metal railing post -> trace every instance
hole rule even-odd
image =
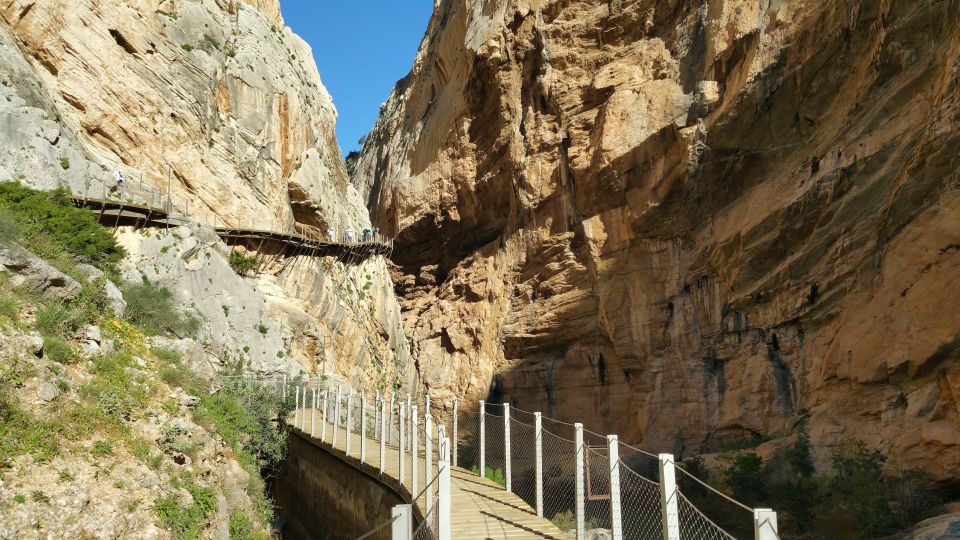
[[[486,464],[485,455],[485,401],[481,400],[479,403],[480,410],[479,443],[480,448],[479,465],[479,474],[481,478],[485,477]]]
[[[382,436],[380,433],[380,420],[379,415],[382,411],[382,407],[380,406],[381,400],[380,390],[377,390],[375,396],[374,407],[375,411],[374,426],[374,431],[373,438],[378,441]]]
[[[398,409],[399,439],[398,453],[399,461],[398,478],[401,486],[403,485],[405,478],[405,458],[405,425],[406,421],[405,412],[405,407],[401,404]]]
[[[284,403],[286,403],[287,395],[287,374],[283,375],[282,396],[282,400],[283,398]]]
[[[311,437],[315,437],[315,421],[316,417],[317,401],[319,389],[315,389],[311,392],[312,398],[312,403],[310,423],[311,428],[310,433]]]
[[[411,394],[407,392],[406,397],[406,409],[404,412],[407,423],[407,443],[406,447],[403,447],[404,450],[409,450],[410,442],[409,434],[412,421],[411,414],[411,409],[412,403],[411,398]]]
[[[299,419],[300,411],[300,405],[299,401],[300,395],[300,388],[298,385],[295,390],[295,412],[293,426],[295,428],[297,428]]]
[[[454,397],[452,407],[452,467],[458,467],[458,400]]]
[[[612,535],[613,540],[623,540],[620,482],[618,439],[617,435],[607,435],[608,448],[610,512]]]
[[[535,445],[535,507],[538,517],[543,517],[543,466],[542,443],[542,415],[539,411],[534,413],[535,419],[535,433],[534,437]]]
[[[348,388],[347,397],[345,431],[346,440],[345,443],[345,452],[346,456],[350,456],[351,444],[351,432],[353,400],[353,390]]]
[[[777,514],[772,509],[764,508],[759,508],[753,510],[754,519],[755,540],[779,540]]]
[[[361,464],[365,462],[366,444],[366,417],[367,419],[366,405],[365,392],[361,389],[360,398],[360,408],[359,412],[360,426],[360,460]]]
[[[677,491],[674,456],[670,454],[659,454],[659,465],[663,540],[679,540],[680,536]]]
[[[432,479],[432,464],[433,438],[432,434],[433,426],[432,416],[428,411],[424,416],[424,445],[425,449],[424,468],[424,473],[425,483],[428,484]],[[427,488],[425,496],[425,511],[429,513],[432,503],[432,489]]]
[[[510,428],[510,407],[509,403],[504,403],[503,405],[504,441],[505,477],[505,488],[508,492],[512,491],[511,459]]]
[[[412,540],[413,522],[413,518],[412,505],[407,504],[393,506],[391,513],[391,518],[396,518],[391,527],[391,536],[392,540]]]
[[[385,409],[385,400],[380,400],[380,433],[381,435],[379,441],[379,471],[381,475],[384,473],[386,452],[385,451],[386,442],[387,422],[386,424],[387,417]]]
[[[322,400],[321,404],[322,408],[321,415],[321,442],[326,442],[327,430],[327,417],[328,399],[329,389],[324,387]]]
[[[438,485],[438,534],[439,540],[451,540],[451,471],[449,459],[444,459],[438,463],[439,472]],[[445,447],[449,448],[449,439],[445,438],[444,443]]]
[[[394,420],[393,416],[395,408],[395,393],[391,392],[390,398],[389,415],[387,424],[389,427],[389,431],[386,437],[392,437],[392,433],[393,421]]]
[[[584,431],[582,423],[575,423],[575,445],[576,449],[575,468],[575,503],[576,525],[576,540],[584,540],[586,537],[585,520],[585,462]]]
[[[332,440],[332,447],[336,449],[339,427],[340,407],[341,399],[342,387],[338,385],[336,395],[334,406],[333,431]]]
[[[303,394],[301,403],[304,409],[303,413],[301,415],[301,431],[306,432],[306,421],[307,423],[306,407],[308,406],[307,401],[307,396],[309,389],[309,377],[307,381],[303,388]]]
[[[410,434],[411,444],[411,495],[416,496],[419,492],[419,483],[418,464],[419,460],[418,443],[418,408],[414,405],[411,409],[411,430]]]

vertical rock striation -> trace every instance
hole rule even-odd
[[[366,196],[373,221],[397,237],[396,283],[419,374],[439,394],[498,395],[525,409],[582,421],[655,449],[687,454],[713,451],[742,436],[784,437],[806,418],[815,444],[822,447],[852,436],[884,450],[894,467],[923,467],[942,479],[960,475],[960,351],[960,289],[950,283],[960,267],[960,182],[956,157],[960,148],[960,2],[856,0],[850,2],[768,1],[445,0],[438,3],[410,74],[397,84],[365,146],[354,182]]]

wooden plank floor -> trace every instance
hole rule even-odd
[[[504,490],[500,485],[459,468],[452,468],[451,475],[452,514],[451,518],[452,538],[456,540],[538,539],[569,540],[568,536],[547,519],[539,517],[519,496]],[[360,459],[361,439],[359,433],[352,433],[350,439],[350,454],[346,453],[346,432],[342,426],[338,428],[336,444],[331,444],[333,440],[333,425],[327,422],[325,442],[320,439],[324,436],[320,410],[300,409],[303,417],[294,427],[305,436],[314,438],[325,449],[369,473],[378,475],[380,442],[368,434],[362,464]],[[385,450],[384,482],[397,488],[399,476],[399,452],[396,447],[388,444]],[[433,469],[428,475],[424,470],[425,462],[422,426],[419,447],[417,493],[436,475],[436,458],[432,459]],[[412,464],[408,450],[404,466],[404,482],[401,490],[409,500],[412,489]],[[416,503],[422,515],[431,511],[425,507],[425,496],[420,496]],[[291,414],[288,421],[293,424],[295,414]]]

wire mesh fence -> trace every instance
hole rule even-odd
[[[618,462],[619,471],[622,526],[624,538],[640,538],[652,540],[660,540],[662,536],[662,516],[659,484],[637,473],[621,461]]]
[[[456,463],[458,467],[471,471],[475,469],[479,470],[480,442],[480,414],[473,412],[460,410],[457,417]],[[452,432],[448,434],[452,437]]]
[[[680,538],[693,538],[705,540],[737,540],[734,536],[729,534],[698,510],[682,493],[678,492],[678,506],[680,533]]]
[[[485,466],[486,470],[482,472],[484,476],[505,487],[505,439],[503,406],[496,404],[487,404],[484,416],[484,448]],[[478,467],[477,473],[481,473]]]
[[[584,515],[587,530],[611,528],[610,509],[610,470],[608,452],[606,446],[601,447],[585,445],[584,451],[585,457],[585,484],[586,490]]]
[[[729,537],[744,539],[752,539],[754,535],[753,513],[751,509],[717,490],[707,484],[708,475],[698,459],[690,462],[679,463],[676,468],[678,489],[692,509],[702,517],[698,517],[688,511],[685,515],[681,509],[681,530],[689,526],[684,523],[704,519],[711,523]]]
[[[536,475],[536,434],[534,425],[527,424],[511,417],[510,422],[511,450],[511,490],[528,504],[532,508],[536,508],[536,492],[537,488]]]
[[[568,531],[575,528],[576,496],[576,447],[575,442],[543,430],[542,435],[543,466],[543,515],[564,531]]]

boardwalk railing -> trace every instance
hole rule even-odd
[[[350,448],[350,434],[359,434],[360,446],[369,438],[380,442],[379,470],[384,473],[385,447],[397,449],[399,481],[412,495],[411,502],[421,518],[418,528],[403,534],[403,508],[395,509],[394,538],[450,539],[450,468],[461,468],[493,481],[522,498],[539,516],[547,518],[572,538],[582,540],[606,531],[612,539],[673,540],[750,538],[758,540],[778,540],[776,512],[763,508],[753,509],[723,494],[677,464],[672,453],[654,454],[619,441],[617,435],[602,435],[585,429],[581,423],[569,424],[503,404],[481,403],[475,412],[460,410],[458,402],[432,403],[428,395],[416,402],[409,393],[404,398],[376,393],[371,400],[365,393],[318,381],[282,389],[293,394],[294,426],[314,436],[318,419],[323,429],[318,438],[337,447],[339,437],[347,436],[346,455],[368,456],[364,448]],[[328,434],[327,422],[334,426]]]
[[[171,227],[191,223],[204,223],[214,228],[223,239],[261,239],[270,238],[294,245],[300,249],[297,253],[306,254],[310,252],[321,253],[324,247],[335,245],[351,248],[362,249],[380,254],[392,253],[394,240],[375,229],[353,230],[351,226],[331,226],[325,231],[309,225],[295,223],[292,231],[276,231],[252,226],[228,226],[221,216],[204,207],[195,205],[191,213],[190,199],[177,200],[151,186],[144,186],[141,179],[140,184],[122,185],[109,191],[104,184],[103,191],[92,196],[87,189],[82,196],[74,194],[72,198],[77,206],[98,212],[103,222],[105,214],[114,220],[114,227],[125,218],[151,225]]]

